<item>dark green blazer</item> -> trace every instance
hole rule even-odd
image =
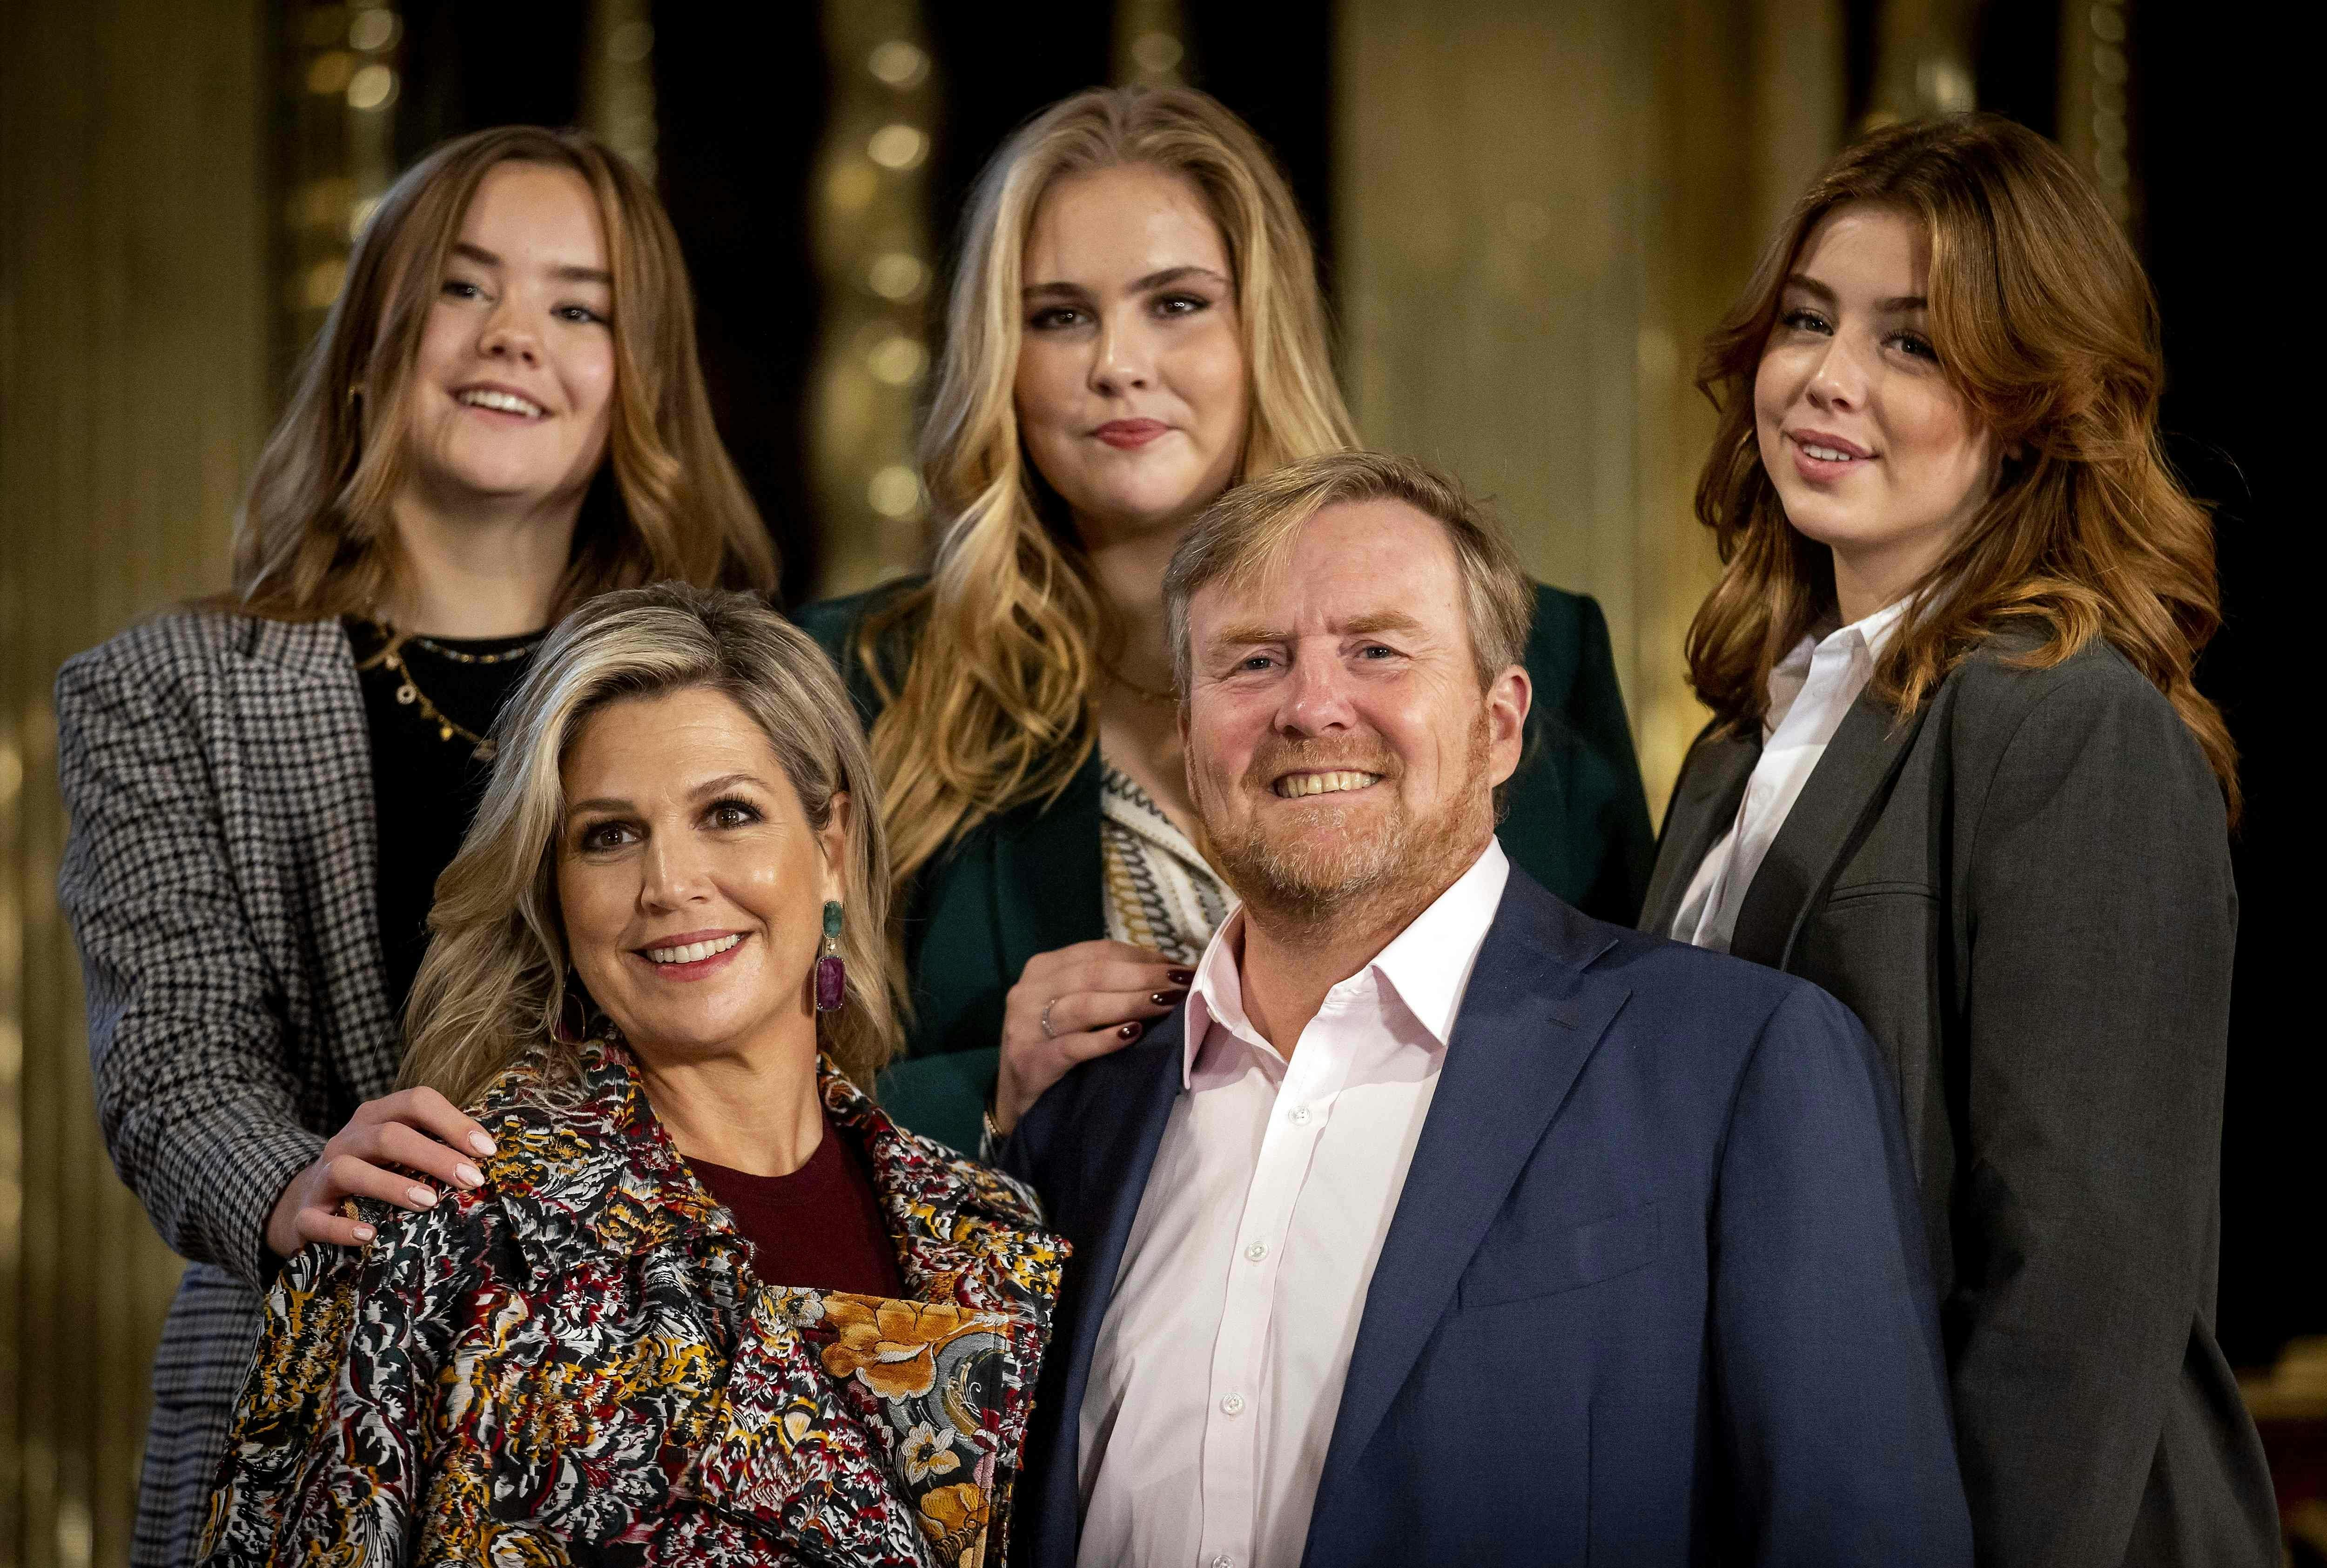
[[[1033,802],[983,822],[921,873],[905,902],[904,941],[915,1014],[906,1059],[886,1074],[881,1086],[883,1108],[909,1128],[974,1153],[979,1144],[980,1115],[995,1076],[1005,999],[1029,958],[1041,952],[1106,936],[1100,846],[1100,764],[1095,750],[1061,795],[1047,805]],[[1535,688],[1522,762],[1510,782],[1500,838],[1511,861],[1560,897],[1597,919],[1629,925],[1638,913],[1654,858],[1653,836],[1602,611],[1591,598],[1541,586],[1525,661]],[[864,617],[912,584],[901,583],[801,609],[795,619],[838,663],[868,730],[880,705],[855,645]],[[884,668],[901,677],[919,629],[907,627],[881,651]]]

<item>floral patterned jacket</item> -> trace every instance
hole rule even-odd
[[[827,1564],[996,1568],[1005,1550],[1009,1497],[1065,1255],[1023,1187],[893,1125],[827,1061],[818,1075],[827,1110],[862,1138],[912,1301],[786,1288],[754,1277],[752,1247],[676,1153],[621,1045],[589,1042],[580,1083],[547,1089],[539,1059],[513,1068],[488,1091],[480,1118],[498,1141],[482,1185],[416,1215],[367,1207],[379,1230],[365,1250],[308,1247],[285,1266],[270,1294],[257,1363],[237,1406],[226,1471],[205,1525],[204,1561],[222,1564]]]

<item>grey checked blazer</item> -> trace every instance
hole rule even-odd
[[[170,1568],[189,1562],[261,1321],[260,1292],[275,1272],[263,1231],[278,1194],[363,1100],[389,1092],[398,1066],[400,1034],[387,1001],[374,894],[377,864],[369,737],[352,652],[337,621],[289,624],[183,609],[136,626],[63,666],[57,683],[61,778],[71,824],[59,891],[83,956],[97,1106],[112,1159],[169,1246],[190,1260],[157,1349],[133,1562]]]

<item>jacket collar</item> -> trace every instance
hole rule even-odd
[[[1639,929],[1667,938],[1696,870],[1721,835],[1734,824],[1746,788],[1762,750],[1758,731],[1749,737],[1729,733],[1716,722],[1699,734],[1684,765],[1667,813]]]
[[[321,958],[306,977],[277,975],[274,982],[295,994],[312,984],[339,1034],[329,1053],[352,1102],[391,1094],[402,1047],[400,1026],[386,985],[377,901],[378,850],[369,730],[351,647],[340,621],[283,621],[222,611],[205,629],[219,639],[221,686],[232,742],[209,759],[229,837],[270,861],[271,872],[239,880],[247,916],[261,926],[302,930],[315,945]],[[330,875],[294,874],[282,855],[319,857]]]
[[[1929,711],[1930,703],[1902,717],[1870,692],[1862,693],[1844,719],[1780,828],[1747,891],[1728,948],[1736,957],[1782,969],[1788,967],[1805,918],[1830,886],[1885,798]]]
[[[1369,1289],[1318,1494],[1320,1517],[1362,1479],[1356,1464],[1452,1298],[1459,1277],[1599,1041],[1631,993],[1598,963],[1621,939],[1617,929],[1582,915],[1514,867],[1471,974],[1435,1096]],[[1182,1091],[1179,1012],[1102,1067],[1128,1087],[1111,1115],[1085,1121],[1077,1188],[1096,1195],[1076,1227],[1081,1255],[1061,1327],[1069,1342],[1054,1348],[1037,1415],[1048,1460],[1034,1504],[1046,1539],[1071,1544],[1079,1538],[1079,1413],[1102,1323],[1173,1105]]]
[[[1097,888],[1103,885],[1100,824],[1103,811],[1103,767],[1097,744],[1093,742],[1080,767],[1056,797],[1027,802],[995,819],[994,837],[995,899],[993,912],[1006,975],[1016,975],[1031,956],[1105,935],[1103,900],[1059,897],[1061,888]]]
[[[555,1074],[547,1050],[531,1053],[496,1078],[483,1095],[478,1116],[497,1142],[483,1171],[529,1265],[538,1274],[561,1272],[588,1254],[633,1255],[718,1237],[743,1246],[731,1218],[689,1169],[648,1101],[631,1054],[619,1042],[592,1040],[574,1049],[576,1071],[570,1078]],[[908,1289],[921,1299],[1014,1311],[1039,1303],[1042,1317],[1057,1293],[1061,1255],[1056,1247],[1027,1245],[1042,1239],[1033,1201],[1020,1185],[899,1128],[826,1058],[818,1061],[818,1085],[826,1112],[861,1140]]]
[[[1320,1484],[1316,1518],[1324,1519],[1349,1489],[1365,1484],[1357,1464],[1454,1296],[1459,1280],[1631,991],[1621,980],[1594,967],[1620,939],[1618,931],[1575,910],[1522,874],[1514,873],[1479,957],[1409,1169],[1369,1283]]]

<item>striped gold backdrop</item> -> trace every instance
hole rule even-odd
[[[162,604],[224,585],[230,515],[267,414],[272,229],[266,199],[265,33],[257,0],[19,0],[0,8],[0,1562],[70,1567],[125,1561],[152,1345],[182,1265],[161,1245],[105,1157],[92,1108],[76,954],[56,906],[55,882],[65,827],[55,779],[51,685],[60,661]]]
[[[1659,818],[1687,747],[1706,715],[1687,687],[1680,651],[1688,621],[1716,573],[1710,541],[1690,513],[1695,479],[1712,431],[1712,412],[1690,385],[1697,345],[1744,282],[1770,228],[1841,136],[1843,22],[1838,0],[1344,0],[1337,82],[1337,247],[1346,381],[1366,439],[1444,464],[1492,500],[1540,579],[1594,595],[1605,611],[1653,811]]]

